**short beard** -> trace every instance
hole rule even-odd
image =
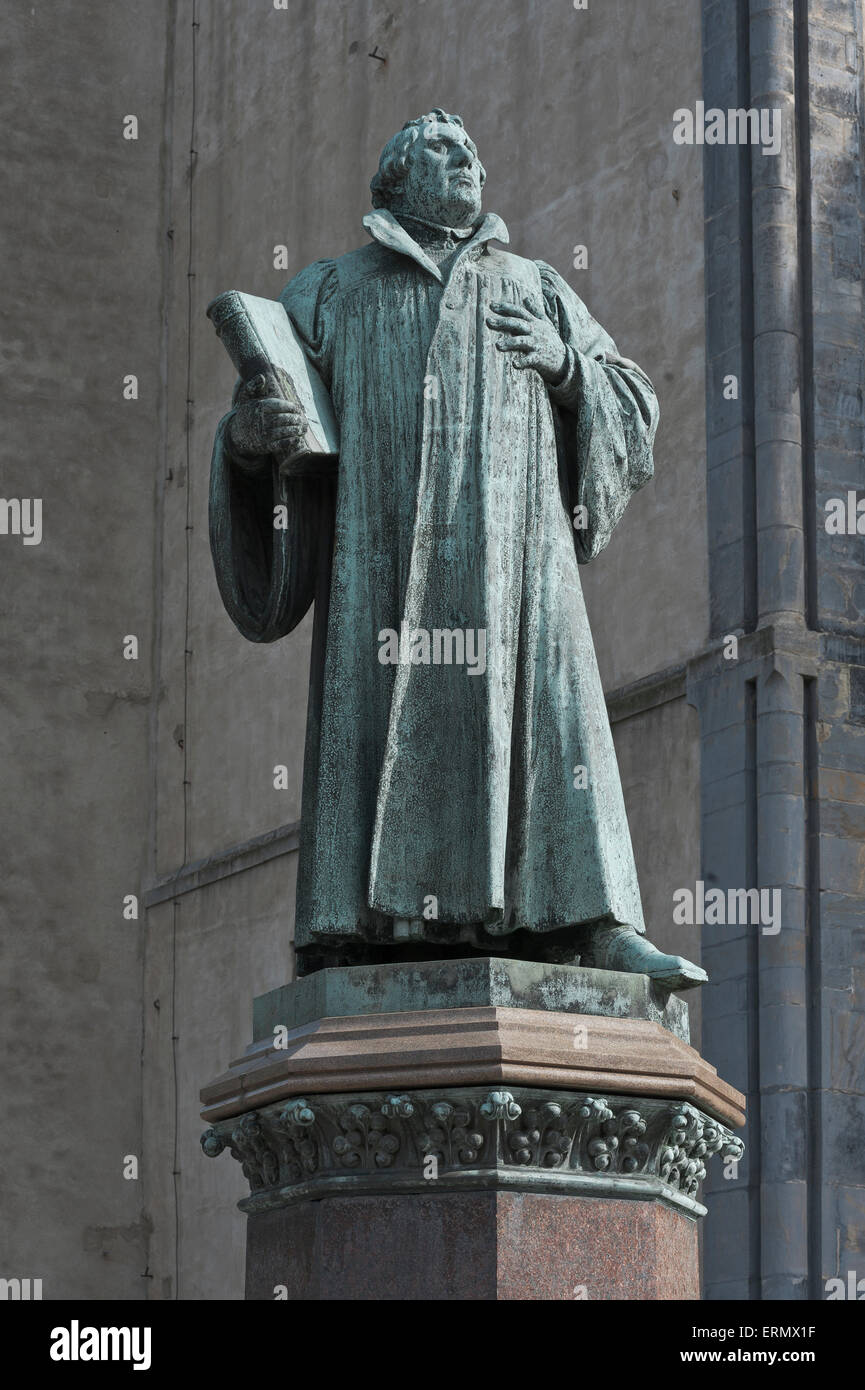
[[[448,227],[463,229],[469,227],[479,218],[481,210],[480,200],[475,201],[454,203],[445,208],[441,207],[434,213],[427,204],[419,206],[397,195],[390,205],[390,211]]]

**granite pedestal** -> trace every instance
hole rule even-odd
[[[247,1299],[698,1299],[697,1221],[704,1212],[698,1190],[710,1156],[739,1159],[743,1145],[730,1129],[744,1122],[743,1100],[688,1043],[687,1006],[638,976],[568,966],[479,958],[470,960],[352,967],[322,971],[255,1000],[252,1045],[203,1091],[204,1152],[213,1157],[228,1148],[248,1178]]]

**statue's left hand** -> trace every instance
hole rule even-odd
[[[514,352],[513,364],[514,368],[533,368],[548,384],[560,384],[566,367],[567,357],[565,344],[547,317],[534,311],[526,298],[523,307],[512,304],[498,303],[491,305],[492,315],[485,320],[488,326],[505,335],[496,345],[499,350]]]

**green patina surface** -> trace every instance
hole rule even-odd
[[[479,958],[447,961],[406,962],[325,969],[257,997],[253,1006],[253,1041],[269,1038],[277,1026],[296,1027],[319,1018],[437,1009],[495,1006],[653,1021],[661,1024],[677,1037],[689,1042],[688,1007],[683,1001],[660,990],[644,975],[498,958]]]
[[[520,933],[514,955],[542,953],[537,936],[590,924],[627,924],[633,934],[645,931],[631,840],[578,568],[604,550],[632,495],[650,479],[658,407],[649,378],[616,345],[553,267],[507,251],[508,231],[499,217],[481,212],[482,165],[460,122],[431,115],[391,141],[373,186],[375,209],[364,220],[370,244],[339,258],[318,261],[295,276],[281,298],[292,325],[331,396],[341,435],[338,480],[298,476],[276,492],[270,455],[238,461],[238,452],[280,447],[292,421],[276,401],[273,428],[261,426],[266,403],[241,401],[217,432],[211,499],[217,571],[237,626],[253,641],[273,641],[291,630],[315,603],[295,936],[300,953],[339,942],[397,941],[401,931],[433,944],[463,942],[482,948]],[[436,635],[457,633],[473,658],[436,661]],[[273,505],[285,499],[287,524],[274,531]]]

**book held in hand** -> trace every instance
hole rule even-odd
[[[279,397],[303,408],[308,422],[306,434],[297,446],[279,457],[280,470],[291,474],[333,471],[336,466],[339,444],[339,429],[325,384],[309,360],[284,308],[280,302],[235,291],[229,291],[217,296],[206,310],[245,387],[247,398]],[[303,468],[306,460],[311,467]]]

